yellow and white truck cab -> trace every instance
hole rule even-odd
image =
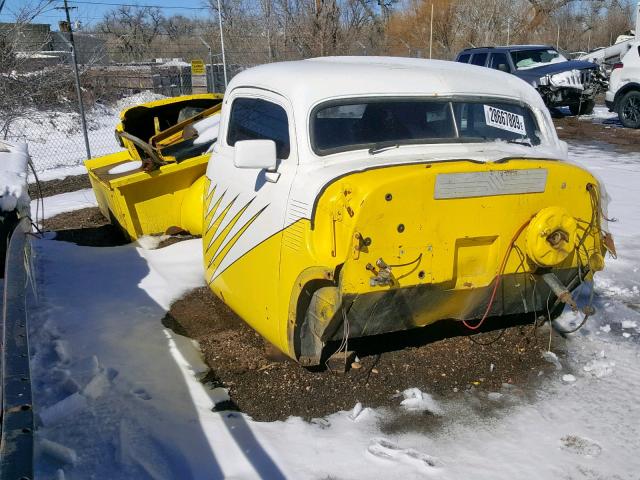
[[[562,310],[563,302],[578,308],[570,292],[604,265],[605,244],[612,244],[605,231],[602,187],[591,173],[567,161],[567,145],[558,139],[549,114],[537,91],[520,79],[498,71],[451,62],[379,57],[334,57],[264,65],[244,71],[231,80],[223,101],[219,131],[205,175],[203,245],[207,281],[212,291],[267,340],[304,365],[319,365],[326,342],[419,327],[444,319],[458,319],[475,329],[486,317]]]

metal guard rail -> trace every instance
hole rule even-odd
[[[1,349],[2,399],[0,446],[0,480],[29,480],[33,479],[34,422],[31,383],[27,319],[27,297],[31,284],[31,246],[29,234],[32,225],[28,218],[22,218],[10,238],[6,257],[4,287]]]

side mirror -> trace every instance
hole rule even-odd
[[[507,64],[501,63],[499,64],[498,65],[498,70],[509,73],[509,68]]]
[[[276,167],[276,143],[272,140],[244,140],[235,142],[234,163],[235,167],[240,168],[274,170]]]

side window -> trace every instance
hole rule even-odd
[[[276,152],[279,159],[289,158],[290,148],[288,117],[284,109],[278,105],[261,99],[249,98],[238,98],[233,101],[228,128],[227,142],[230,146],[234,146],[236,141],[262,139],[273,140],[276,144]]]
[[[487,58],[487,53],[477,53],[473,55],[471,62],[473,65],[484,66]]]
[[[511,71],[510,70],[506,53],[492,53],[489,65],[490,68],[507,72]]]
[[[457,62],[464,63],[468,63],[470,56],[470,54],[463,54],[458,57]]]

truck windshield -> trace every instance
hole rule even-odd
[[[519,71],[555,63],[563,62],[568,60],[559,52],[552,48],[545,47],[545,48],[521,50],[510,51],[511,55],[514,64]]]
[[[367,148],[373,151],[379,147],[412,144],[457,143],[470,143],[504,141],[531,146],[540,144],[539,133],[535,119],[530,110],[518,104],[501,101],[468,101],[417,99],[359,99],[350,101],[330,102],[316,107],[311,115],[312,149],[321,156],[337,152]]]

